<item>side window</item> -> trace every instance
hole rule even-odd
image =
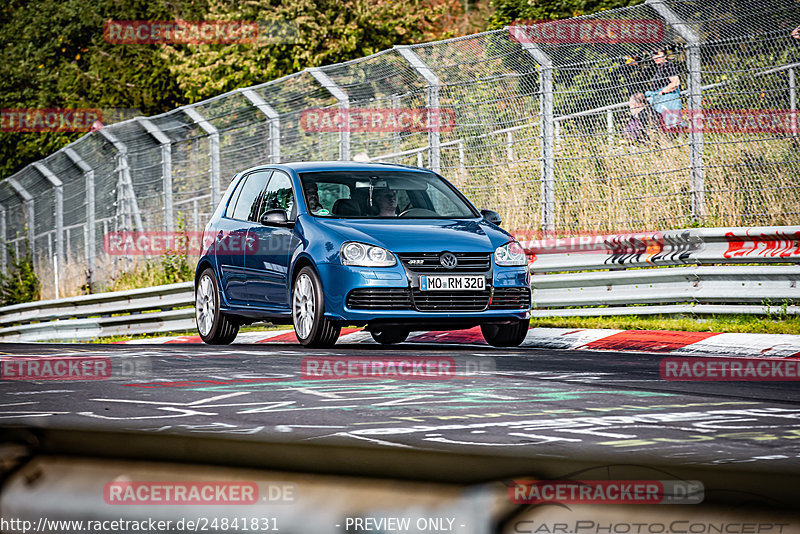
[[[295,200],[290,179],[288,175],[275,170],[264,194],[264,201],[258,216],[270,210],[280,209],[285,211],[288,220],[294,220],[295,216]]]
[[[336,201],[340,199],[348,199],[352,198],[350,189],[347,185],[338,183],[332,183],[318,182],[317,186],[319,194],[319,203],[326,210],[331,211]]]
[[[446,196],[442,190],[429,184],[427,187],[427,193],[434,207],[434,210],[441,216],[449,217],[447,216],[463,217],[463,209],[456,205]]]
[[[244,183],[246,180],[246,178],[239,180],[239,181],[234,191],[231,196],[226,209],[224,216],[228,218],[233,218],[233,214]]]
[[[240,188],[241,190],[233,212],[232,218],[239,220],[244,220],[257,221],[260,207],[266,185],[272,171],[260,171],[248,175]]]
[[[407,191],[405,190],[397,190],[397,199],[398,213],[406,210],[412,207],[412,202]]]

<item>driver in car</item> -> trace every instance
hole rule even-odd
[[[308,203],[308,210],[313,213],[315,213],[323,209],[323,206],[320,204],[319,199],[317,187],[316,183],[310,182],[305,182],[303,186],[307,203]]]
[[[386,188],[376,189],[373,193],[373,205],[378,211],[377,216],[396,216],[397,204],[398,203],[396,191]]]

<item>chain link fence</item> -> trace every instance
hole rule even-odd
[[[304,71],[257,86],[239,90],[153,117],[127,120],[92,133],[0,182],[0,237],[18,251],[27,239],[32,245],[37,269],[51,298],[60,266],[60,295],[74,293],[87,284],[101,286],[125,266],[104,254],[103,235],[120,230],[174,230],[180,217],[187,230],[201,230],[234,174],[250,166],[280,161],[357,159],[425,166],[443,174],[480,207],[500,211],[507,229],[521,233],[542,231],[560,235],[584,232],[657,230],[693,226],[735,226],[795,224],[799,210],[796,72],[800,64],[800,42],[790,35],[800,21],[800,4],[793,0],[647,1],[643,4],[565,21],[508,28],[439,42],[395,48],[349,62]],[[450,113],[455,122],[448,128],[313,129],[303,119],[308,110],[372,111],[426,109]],[[633,122],[631,96],[642,93],[651,98],[656,67],[650,53],[661,46],[680,79],[679,105],[671,108],[673,129],[660,111],[651,127]],[[0,255],[3,268],[9,260],[4,249]],[[779,123],[765,126],[765,116]]]

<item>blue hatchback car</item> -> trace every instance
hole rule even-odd
[[[232,343],[241,325],[259,321],[293,325],[300,344],[314,348],[334,345],[343,325],[363,325],[380,344],[402,343],[412,330],[461,329],[479,325],[487,342],[495,346],[518,346],[524,339],[529,325],[531,293],[525,251],[511,235],[499,227],[500,217],[493,211],[478,211],[456,188],[436,173],[420,168],[397,165],[348,162],[305,162],[261,166],[237,173],[204,231],[204,242],[208,245],[199,261],[195,276],[197,328],[204,342],[212,344]]]

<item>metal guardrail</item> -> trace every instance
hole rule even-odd
[[[687,229],[656,232],[540,239],[518,236],[532,258],[533,316],[587,316],[674,313],[729,314],[800,314],[800,226],[744,228]],[[191,330],[195,329],[193,283],[188,282],[126,291],[104,293],[28,303],[0,308],[0,341],[31,341],[96,338],[109,336]]]
[[[669,313],[734,314],[800,314],[800,226],[777,226],[779,227],[687,229],[652,232],[541,239],[520,239],[532,259],[531,264],[534,316],[578,316],[635,315]]]
[[[118,335],[130,335],[195,329],[193,282],[180,283],[125,291],[103,293],[27,303],[0,308],[0,341],[32,341],[97,338]]]

